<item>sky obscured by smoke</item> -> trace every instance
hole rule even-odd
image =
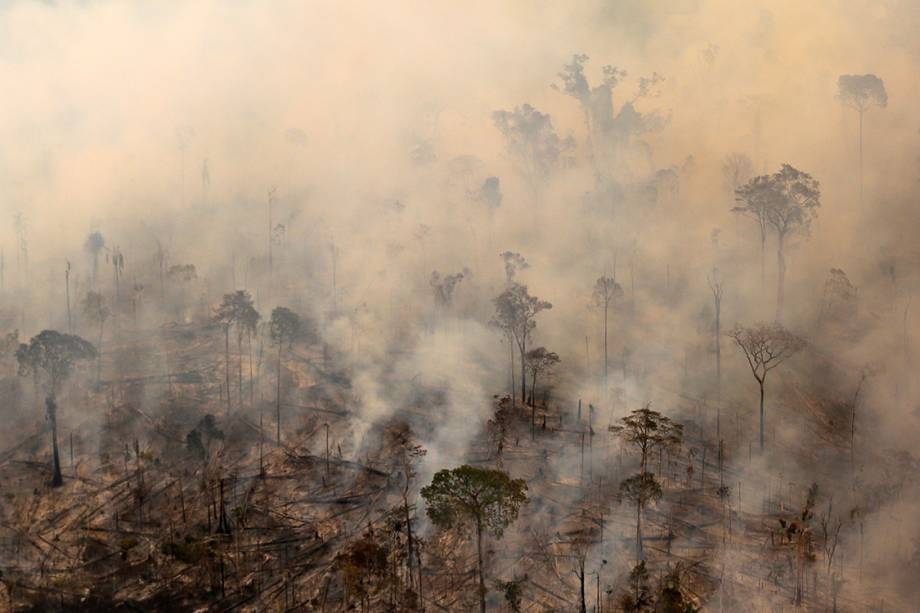
[[[489,325],[493,299],[505,282],[500,252],[521,252],[531,265],[517,277],[555,308],[539,316],[535,342],[559,353],[558,403],[599,394],[600,318],[590,292],[600,274],[616,275],[636,311],[627,319],[621,311],[611,322],[612,353],[630,355],[620,412],[651,399],[666,413],[681,402],[675,391],[709,394],[711,302],[706,276],[716,266],[725,282],[724,327],[773,317],[775,263],[771,238],[765,286],[759,276],[759,243],[753,221],[729,212],[735,202],[721,172],[726,155],[747,154],[757,174],[774,172],[785,162],[811,174],[821,183],[822,205],[810,235],[788,247],[787,322],[807,335],[819,314],[829,268],[842,268],[860,291],[861,333],[850,343],[819,348],[831,365],[816,378],[848,397],[867,364],[879,374],[866,393],[877,427],[865,435],[883,446],[908,447],[918,431],[917,390],[904,376],[916,337],[920,252],[915,245],[920,144],[916,91],[920,88],[920,3],[905,1],[739,2],[726,0],[531,2],[343,2],[339,1],[13,2],[0,4],[0,220],[7,289],[28,289],[34,305],[11,317],[24,336],[65,322],[60,282],[65,259],[72,260],[77,280],[90,274],[85,237],[95,229],[124,251],[132,278],[153,287],[157,244],[169,252],[170,264],[194,263],[202,280],[192,291],[210,306],[235,286],[251,288],[264,317],[281,302],[312,314],[337,350],[350,356],[356,397],[366,422],[355,431],[357,449],[368,424],[415,402],[421,387],[443,390],[447,409],[429,441],[428,471],[455,462],[490,414],[492,396],[507,391],[507,346]],[[584,118],[576,100],[553,87],[563,66],[577,53],[587,54],[586,75],[596,85],[608,63],[628,72],[613,91],[614,114],[629,102],[650,124],[632,136],[615,177],[624,192],[609,202],[594,198]],[[491,115],[526,103],[549,114],[558,135],[574,142],[535,205]],[[864,122],[865,196],[859,199],[856,113],[836,100],[838,75],[875,73],[886,83],[888,106],[869,110]],[[725,340],[726,402],[752,407],[754,388],[746,365]],[[272,188],[273,223],[284,224],[276,288],[266,285],[267,206]],[[434,270],[449,274],[465,271],[449,313],[433,308],[429,278]],[[502,204],[493,214],[474,196],[488,177],[501,178]],[[18,263],[16,213],[28,220],[28,265]],[[779,439],[798,440],[795,422],[776,421]],[[333,304],[349,318],[324,321]],[[640,84],[655,73],[663,78],[643,92]],[[800,363],[792,380],[814,374]]]

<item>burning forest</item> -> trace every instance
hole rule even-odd
[[[920,12],[908,1],[830,3],[691,1],[468,2],[98,2],[13,0],[0,7],[0,74],[7,90],[0,123],[0,419],[0,611],[635,612],[895,612],[916,610],[920,592],[920,386],[913,377],[920,266],[914,233],[920,228],[920,132],[915,103],[920,67]]]

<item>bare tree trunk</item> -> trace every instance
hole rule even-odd
[[[642,561],[643,557],[642,537],[641,526],[641,517],[642,505],[637,502],[637,517],[636,540],[636,549],[637,563]]]
[[[68,260],[68,266],[65,272],[66,299],[68,322],[68,331],[71,335],[73,333],[72,316],[71,312],[70,295],[70,286],[69,282],[70,272],[70,265]]]
[[[56,404],[53,392],[46,400],[47,413],[51,428],[52,440],[52,487],[58,487],[63,485],[63,480],[60,465],[59,451],[57,437]]]
[[[239,405],[242,410],[243,405],[242,378],[242,334],[238,332],[238,391]]]
[[[97,387],[100,383],[101,371],[101,367],[102,345],[104,333],[104,320],[100,321],[99,344],[97,355],[96,381]]]
[[[609,368],[608,367],[608,312],[609,310],[607,300],[605,300],[604,311],[604,371],[605,393],[607,385]]]
[[[248,358],[249,366],[249,385],[250,405],[254,407],[254,384],[253,361],[252,334],[251,330],[247,332],[248,338],[248,346],[249,360]]]
[[[511,394],[512,408],[514,407],[515,401],[516,387],[515,376],[514,353],[514,344],[510,335],[509,335],[510,361],[511,367],[510,371],[511,375]]]
[[[864,191],[863,172],[863,120],[864,112],[861,108],[858,113],[858,145],[859,167],[859,182],[860,184],[859,199],[860,204],[862,204]]]
[[[486,602],[485,598],[486,590],[484,580],[484,567],[482,547],[482,524],[480,520],[477,520],[477,543],[478,565],[479,598],[480,602],[480,613],[486,613]]]
[[[786,267],[784,255],[784,235],[778,235],[777,258],[777,292],[776,315],[776,321],[781,323],[783,318],[784,298],[785,289],[784,287]]]
[[[280,446],[281,416],[281,404],[280,399],[282,371],[282,352],[283,342],[279,342],[278,362],[277,364],[278,370],[276,382],[276,441]]]
[[[764,383],[759,381],[760,393],[760,418],[759,441],[761,453],[764,449],[764,430],[765,426],[764,389]]]
[[[231,405],[229,387],[229,326],[226,326],[224,332],[225,330],[225,374],[226,388],[227,412],[228,416],[231,410]]]
[[[526,367],[525,363],[526,345],[526,337],[520,341],[520,354],[521,394],[522,402],[526,402]]]

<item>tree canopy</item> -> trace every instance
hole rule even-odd
[[[527,501],[525,480],[512,478],[500,470],[463,465],[457,468],[440,470],[434,476],[430,485],[422,488],[421,493],[427,504],[426,511],[433,523],[440,528],[449,529],[469,523],[478,525],[498,539],[504,531],[517,517],[520,507]]]
[[[60,384],[70,376],[77,361],[94,359],[98,353],[92,344],[78,336],[50,330],[44,330],[37,335],[31,338],[28,344],[20,344],[16,353],[20,376],[27,376],[41,371],[47,374],[52,394],[56,392]]]
[[[863,75],[840,75],[838,79],[838,97],[842,102],[858,111],[863,112],[874,105],[883,108],[887,106],[888,99],[883,80],[873,74],[865,74]]]

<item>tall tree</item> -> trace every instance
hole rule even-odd
[[[527,485],[523,479],[513,479],[502,471],[465,465],[457,468],[440,470],[434,476],[430,485],[422,488],[421,493],[426,502],[426,512],[433,523],[441,529],[463,528],[472,525],[476,533],[480,612],[486,612],[483,547],[483,534],[487,533],[497,539],[501,537],[505,528],[516,520],[521,506],[527,502]]]
[[[812,176],[784,163],[780,170],[774,174],[755,177],[746,184],[736,190],[736,200],[742,204],[731,210],[753,217],[759,225],[761,244],[761,276],[763,284],[766,231],[771,227],[777,235],[777,290],[776,319],[781,322],[784,305],[785,275],[785,248],[788,239],[795,234],[807,235],[820,205],[820,185]]]
[[[860,203],[863,196],[863,120],[865,112],[874,106],[881,108],[886,107],[888,99],[883,80],[873,74],[863,75],[840,75],[838,79],[838,99],[847,106],[857,111],[858,115],[858,146],[860,193]]]
[[[528,351],[525,357],[525,368],[531,373],[531,390],[530,394],[532,439],[534,438],[535,432],[536,383],[539,375],[548,374],[561,361],[557,353],[549,351],[544,347],[538,347]]]
[[[260,317],[254,306],[253,300],[249,292],[245,290],[238,290],[233,293],[225,295],[220,309],[229,320],[236,332],[238,348],[238,393],[239,403],[242,408],[242,340],[245,335],[254,333]]]
[[[804,347],[805,341],[792,333],[778,323],[767,324],[759,323],[751,327],[736,326],[728,334],[741,349],[759,386],[760,398],[759,413],[760,417],[759,442],[761,452],[764,447],[765,413],[765,383],[768,373],[797,353]]]
[[[767,220],[777,235],[777,283],[776,322],[782,322],[785,292],[785,275],[786,271],[785,254],[786,241],[793,235],[807,235],[812,221],[817,216],[817,210],[820,206],[820,194],[819,183],[807,173],[800,171],[788,164],[783,164],[781,170],[770,177],[775,196],[767,210]]]
[[[290,348],[295,340],[302,334],[302,322],[299,316],[291,310],[284,307],[277,307],[273,309],[269,323],[269,332],[272,343],[278,346],[278,353],[276,389],[276,442],[280,445],[281,419],[281,397],[282,363],[282,352],[285,345]]]
[[[746,154],[734,152],[728,155],[724,158],[721,170],[724,187],[729,194],[734,195],[737,189],[748,182],[755,175],[753,162]]]
[[[433,271],[430,277],[429,282],[434,294],[435,305],[439,310],[443,309],[447,309],[451,306],[453,298],[453,294],[456,287],[464,278],[464,273],[448,274],[443,276],[437,271]]]
[[[526,397],[526,356],[528,343],[532,333],[536,326],[535,316],[544,310],[552,309],[552,304],[530,295],[526,286],[513,282],[499,295],[493,300],[496,311],[492,323],[504,331],[515,343],[519,351],[521,367],[521,398],[523,402]]]
[[[225,340],[225,389],[227,414],[231,412],[230,387],[230,375],[229,340],[230,330],[235,321],[236,311],[234,305],[234,295],[232,293],[224,295],[221,303],[214,312],[213,317],[214,322],[219,325],[224,334]]]
[[[683,426],[658,412],[650,409],[650,403],[640,409],[634,410],[628,415],[620,419],[620,424],[609,426],[609,431],[619,436],[627,443],[634,446],[640,452],[640,464],[642,473],[647,472],[648,457],[655,449],[680,446],[683,439]]]
[[[638,562],[644,559],[642,541],[642,513],[647,504],[662,497],[662,488],[651,473],[644,471],[623,481],[620,485],[620,495],[635,504],[636,508],[636,556]]]
[[[605,385],[607,382],[609,369],[608,354],[608,320],[610,307],[624,296],[624,292],[621,286],[611,277],[605,275],[598,278],[595,284],[593,292],[593,296],[596,306],[603,309],[604,327],[604,377]]]
[[[494,124],[506,140],[507,150],[513,159],[518,171],[531,191],[533,207],[539,206],[541,186],[558,164],[562,153],[572,146],[572,142],[559,138],[548,114],[542,113],[529,104],[525,104],[510,111],[501,110],[493,112],[492,117]]]
[[[93,231],[88,236],[85,242],[84,248],[90,255],[92,259],[92,286],[95,290],[97,280],[99,255],[105,247],[105,241],[103,235],[98,231]]]
[[[714,311],[715,315],[714,322],[714,334],[716,369],[717,418],[717,437],[720,432],[721,390],[721,308],[724,291],[723,282],[717,268],[714,268],[711,276],[706,275],[713,298]]]
[[[102,294],[91,289],[85,296],[82,305],[83,315],[98,326],[99,333],[98,340],[99,351],[96,355],[97,362],[96,377],[98,383],[100,379],[101,365],[101,351],[104,333],[105,322],[111,313]]]
[[[45,330],[30,339],[29,344],[20,344],[16,353],[20,376],[34,376],[38,382],[40,373],[45,374],[46,404],[47,414],[51,429],[52,439],[52,486],[57,487],[63,484],[61,472],[57,436],[56,412],[57,408],[56,398],[62,384],[71,375],[76,364],[81,361],[90,360],[96,357],[96,351],[92,344],[75,335],[65,334],[52,330]]]
[[[738,213],[754,219],[758,226],[760,242],[760,256],[761,286],[765,287],[765,262],[767,229],[768,229],[767,213],[771,200],[774,196],[772,183],[768,174],[754,177],[744,184],[735,189],[735,200],[740,204],[732,208],[732,212]]]

